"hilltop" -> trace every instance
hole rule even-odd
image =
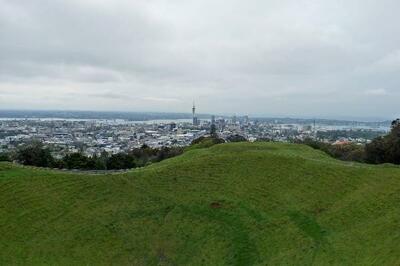
[[[400,168],[392,165],[375,166],[338,161],[321,152],[302,145],[270,143],[232,143],[187,151],[183,155],[146,167],[119,174],[93,175],[23,167],[5,163],[0,163],[0,264],[96,265],[100,264],[163,265],[260,265],[273,264],[324,265],[328,264],[355,265],[395,265],[400,263]]]

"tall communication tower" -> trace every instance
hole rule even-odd
[[[199,125],[198,124],[198,120],[196,115],[196,111],[195,102],[193,102],[192,112],[193,124],[195,126]]]

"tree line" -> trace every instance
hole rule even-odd
[[[85,155],[81,152],[76,152],[65,155],[63,158],[59,159],[53,157],[49,148],[44,146],[41,142],[34,141],[34,142],[20,146],[16,151],[11,154],[0,154],[0,161],[15,161],[21,164],[42,167],[64,169],[93,170],[113,170],[128,169],[146,166],[146,165],[182,154],[184,148],[178,147],[172,147],[152,148],[146,145],[141,146],[143,147],[133,149],[128,152],[123,152],[115,154],[110,154],[104,151],[100,155],[88,156]]]
[[[308,145],[316,149],[321,150],[338,159],[349,161],[354,161],[375,164],[389,163],[400,164],[400,119],[392,121],[391,130],[387,135],[378,137],[372,140],[372,142],[365,145],[350,144],[338,145],[334,145],[317,141],[308,138],[300,143]]]
[[[177,156],[188,150],[199,148],[204,148],[225,142],[225,140],[218,137],[214,125],[214,131],[212,128],[209,136],[202,136],[192,141],[191,145],[185,148],[181,147],[170,147],[152,148],[146,145],[133,149],[128,152],[123,152],[115,154],[110,154],[104,151],[99,155],[87,156],[81,152],[76,152],[68,154],[60,159],[55,158],[52,154],[52,150],[39,141],[35,141],[19,146],[16,151],[9,153],[0,153],[0,161],[14,161],[26,165],[49,168],[86,170],[117,170],[141,167],[173,157]],[[230,142],[246,141],[245,137],[238,135],[233,135],[226,140]]]

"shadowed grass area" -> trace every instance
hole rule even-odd
[[[375,166],[337,161],[322,153],[301,145],[269,143],[232,143],[188,151],[183,155],[143,168],[127,172],[104,175],[81,174],[20,167],[5,163],[0,163],[0,264],[59,265],[232,265],[395,265],[400,263],[400,168],[392,165]]]

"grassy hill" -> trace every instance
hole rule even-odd
[[[21,264],[106,265],[276,265],[400,265],[400,168],[390,165],[374,166],[337,161],[322,153],[301,145],[265,143],[238,143],[217,145],[210,148],[191,150],[182,155],[145,168],[133,170],[123,174],[98,175],[78,174],[14,166],[6,163],[0,164],[0,265]]]

